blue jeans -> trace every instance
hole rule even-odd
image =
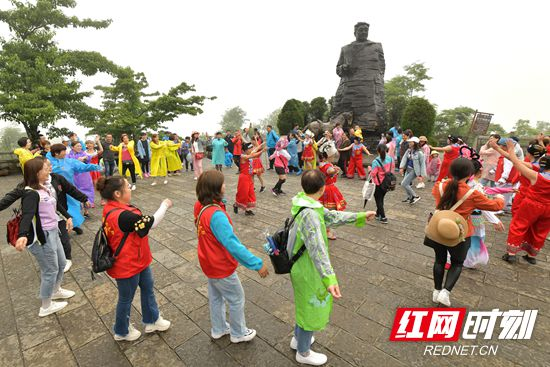
[[[116,311],[116,316],[114,330],[116,335],[124,336],[128,334],[128,330],[132,303],[136,289],[140,286],[141,299],[142,321],[146,324],[153,324],[158,320],[159,316],[158,306],[155,298],[153,284],[153,275],[150,267],[148,267],[141,272],[129,278],[121,279],[116,279],[119,295]]]
[[[115,168],[115,162],[113,161],[105,161],[104,159],[105,175],[107,177],[113,176],[113,175]]]
[[[415,178],[417,177],[413,168],[407,167],[406,173],[404,178],[401,184],[405,190],[409,199],[413,198],[413,197],[417,196],[412,187],[412,183]]]
[[[247,328],[244,314],[245,298],[244,291],[236,271],[233,274],[225,278],[216,279],[212,278],[208,278],[208,294],[211,320],[212,334],[223,334],[229,327],[231,336],[236,337],[241,337],[245,335]],[[226,309],[224,300],[228,302],[229,308],[229,326],[226,320]]]
[[[50,299],[61,284],[63,277],[66,260],[65,255],[58,231],[58,228],[44,232],[46,242],[41,245],[38,241],[27,247],[27,248],[36,259],[39,265],[41,273],[40,296],[41,299]]]
[[[310,351],[312,336],[313,338],[313,331],[307,331],[303,329],[296,324],[295,327],[295,337],[297,340],[297,350],[299,353],[304,354]]]

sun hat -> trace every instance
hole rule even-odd
[[[420,143],[422,141],[427,142],[427,138],[424,136],[420,136],[419,139]]]
[[[425,233],[428,238],[438,243],[449,247],[453,247],[464,241],[468,230],[468,222],[459,214],[454,211],[448,210],[441,210],[435,212],[427,225]]]
[[[413,137],[409,139],[408,138],[408,142],[410,142],[419,143],[420,141],[418,137]]]
[[[432,156],[435,155],[439,155],[439,152],[437,151],[431,151],[430,155]]]
[[[67,137],[63,137],[62,140],[62,142],[68,142],[71,140]]]

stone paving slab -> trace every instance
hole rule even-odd
[[[89,256],[93,239],[100,222],[101,209],[91,210],[91,218],[85,222],[83,236],[72,235],[74,266],[65,276],[64,287],[77,291],[67,308],[56,315],[38,318],[38,288],[40,277],[36,261],[28,252],[18,253],[7,244],[0,247],[0,366],[295,366],[293,351],[287,346],[293,333],[294,317],[293,295],[289,277],[272,274],[263,280],[254,272],[239,266],[238,272],[245,290],[247,325],[258,330],[258,338],[247,344],[231,345],[228,336],[216,341],[211,340],[206,280],[198,265],[193,218],[194,191],[195,183],[191,173],[169,179],[171,184],[152,187],[145,181],[139,181],[132,202],[146,213],[154,213],[163,198],[171,198],[174,204],[161,224],[150,235],[157,301],[164,316],[174,323],[168,332],[143,336],[133,343],[113,341],[112,328],[117,298],[116,283],[103,273],[91,281]],[[331,243],[332,261],[340,282],[343,298],[335,302],[331,324],[322,332],[316,333],[315,349],[330,356],[328,366],[518,366],[547,366],[550,356],[550,253],[544,248],[535,267],[522,262],[514,267],[499,259],[505,248],[506,233],[497,233],[488,227],[486,241],[491,258],[488,265],[477,270],[465,269],[452,295],[453,306],[477,310],[538,308],[539,313],[532,340],[510,341],[460,341],[462,345],[479,344],[499,345],[498,355],[491,357],[438,357],[422,356],[425,344],[388,342],[396,307],[434,307],[431,301],[433,252],[422,244],[424,224],[433,204],[429,187],[419,191],[423,199],[413,207],[400,203],[404,192],[399,188],[386,196],[386,208],[390,223],[386,225],[370,222],[362,229],[351,226],[335,229],[339,239]],[[299,177],[290,176],[284,188],[288,195],[276,198],[268,191],[257,195],[258,206],[252,218],[230,213],[238,235],[251,251],[269,262],[261,247],[265,233],[275,231],[289,214],[291,197],[299,190]],[[342,179],[337,183],[353,211],[362,211],[363,201],[360,197],[363,181]],[[233,170],[226,170],[226,193],[229,204],[233,202],[238,177]],[[139,290],[133,304],[131,320],[141,331]],[[0,178],[0,194],[4,194],[17,184],[21,177]],[[278,180],[273,173],[265,173],[268,188]],[[0,213],[0,224],[8,221],[10,210]],[[0,225],[0,238],[5,238],[5,227]],[[368,202],[367,209],[375,209],[374,202]]]

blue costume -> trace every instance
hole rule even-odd
[[[75,174],[93,171],[101,171],[101,166],[94,164],[85,164],[77,160],[68,158],[62,159],[54,158],[49,151],[46,156],[52,164],[52,171],[57,174],[61,175],[74,185],[74,178]],[[68,212],[72,217],[74,227],[77,228],[84,222],[84,218],[81,212],[81,203],[69,195],[67,195]]]
[[[225,153],[225,166],[227,167],[231,167],[233,163],[233,154],[229,151]]]
[[[298,156],[297,147],[297,139],[291,139],[286,149],[289,154],[290,154],[291,158],[288,163],[288,165],[294,167],[298,168],[299,166]]]

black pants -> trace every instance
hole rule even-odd
[[[188,161],[187,158],[187,154],[182,154],[182,162],[186,163],[185,164],[186,171],[188,171],[189,167],[189,165],[191,166],[191,170],[193,170],[193,165],[192,161]]]
[[[240,157],[242,156],[238,155],[234,155],[233,158],[238,170],[240,170]]]
[[[123,161],[122,166],[122,176],[124,176],[126,175],[126,171],[129,170],[130,172],[132,183],[133,184],[137,183],[136,182],[136,179],[135,166],[133,162],[129,161]]]
[[[114,171],[115,167],[115,162],[113,161],[105,161],[104,159],[105,175],[107,177],[113,176]]]
[[[62,221],[58,221],[59,236],[64,250],[65,256],[67,260],[71,260],[72,259],[71,250],[71,244],[69,234],[66,228],[66,221],[64,220],[60,220]]]
[[[434,283],[434,288],[440,291],[443,287],[443,281],[445,270],[445,266],[447,259],[447,253],[449,253],[451,257],[451,265],[447,273],[445,281],[444,288],[451,292],[460,276],[462,270],[464,259],[465,261],[471,242],[471,238],[469,237],[456,246],[450,247],[440,244],[426,237],[424,241],[425,245],[434,249],[435,255],[435,260],[433,269]]]
[[[382,217],[380,218],[385,218],[384,203],[384,198],[387,192],[387,191],[383,190],[378,184],[375,188],[374,197],[376,204],[377,208],[376,215]]]
[[[148,174],[150,173],[149,166],[150,161],[149,157],[147,157],[139,159],[142,172],[142,173],[146,173]]]
[[[275,152],[275,148],[268,148],[268,157],[270,157]],[[273,169],[274,165],[274,159],[269,159],[269,169]]]

